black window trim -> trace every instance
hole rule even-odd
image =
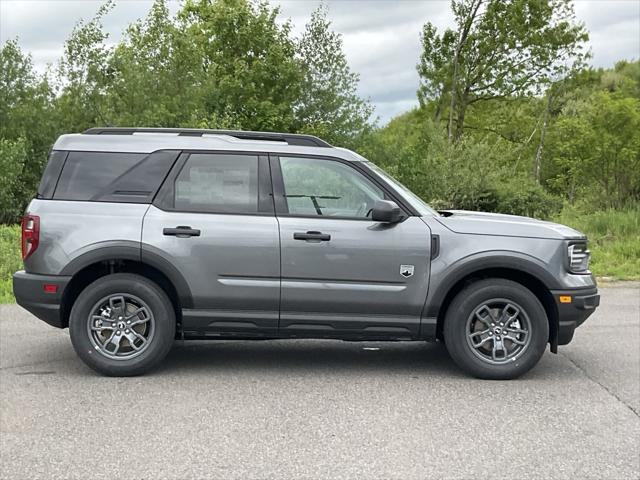
[[[192,214],[215,215],[256,216],[275,217],[272,186],[267,153],[253,151],[188,149],[182,151],[169,173],[158,190],[152,202],[155,207],[165,212],[188,213]],[[242,212],[191,210],[179,209],[165,203],[165,198],[172,196],[174,193],[174,184],[184,165],[192,154],[215,155],[227,155],[250,156],[257,157],[258,161],[258,212]]]
[[[289,213],[285,194],[284,183],[280,162],[280,157],[317,159],[319,161],[335,161],[354,169],[377,187],[383,191],[386,200],[394,201],[401,209],[403,216],[401,222],[412,216],[420,216],[391,186],[383,182],[370,171],[364,167],[358,162],[350,161],[337,157],[321,155],[316,155],[292,153],[281,153],[273,154],[269,154],[269,160],[273,182],[273,197],[277,217],[305,218],[316,219],[364,221],[374,223],[378,223],[369,218],[345,216],[329,216],[315,215],[293,214]]]

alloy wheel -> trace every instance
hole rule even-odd
[[[116,360],[128,360],[137,356],[147,349],[153,338],[155,330],[155,320],[152,312],[146,303],[139,298],[131,294],[117,293],[103,298],[94,305],[89,316],[87,325],[90,340],[96,351],[108,358]]]
[[[514,361],[524,353],[531,341],[531,322],[523,308],[513,301],[498,298],[486,301],[479,305],[467,319],[465,332],[467,343],[475,355],[482,360],[493,365],[507,364]]]

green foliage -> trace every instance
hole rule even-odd
[[[568,225],[586,234],[589,239],[589,247],[592,252],[591,269],[596,275],[611,277],[615,279],[640,280],[640,208],[638,206],[629,209],[617,210],[610,209],[602,211],[587,211],[583,208],[567,207],[553,221]]]
[[[0,156],[0,199],[0,222],[15,222],[36,190],[46,158],[46,154],[56,136],[55,121],[52,117],[52,104],[53,93],[48,80],[35,74],[30,56],[22,53],[16,41],[10,40],[0,48]]]
[[[128,27],[122,40],[115,48],[109,58],[110,77],[107,86],[109,94],[109,109],[107,115],[110,123],[117,125],[135,125],[175,127],[197,124],[201,116],[205,118],[206,114],[203,109],[204,101],[204,89],[195,86],[202,85],[202,61],[197,52],[197,47],[183,31],[183,26],[174,18],[170,16],[166,4],[158,0],[152,6],[146,18],[138,21]]]
[[[471,137],[466,137],[454,144],[449,144],[443,135],[442,129],[421,110],[415,110],[393,120],[388,126],[377,133],[378,141],[375,148],[368,152],[371,158],[437,209],[447,208],[489,211],[541,217],[546,218],[560,210],[561,202],[515,168],[508,160],[512,156],[510,143],[500,138],[491,142],[486,140],[478,141]]]
[[[564,108],[563,113],[557,120],[550,135],[548,175],[547,183],[553,191],[573,201],[578,197],[588,197],[593,199],[600,205],[618,207],[640,201],[640,100],[636,98],[626,97],[605,91],[597,91],[586,97],[570,103]]]
[[[327,17],[327,8],[322,6],[313,12],[304,33],[298,43],[298,52],[303,68],[304,76],[300,101],[297,107],[296,114],[302,132],[314,134],[336,145],[351,146],[369,127],[369,122],[373,109],[370,103],[360,98],[357,93],[358,75],[350,70],[343,49],[342,37],[330,29],[331,24]]]
[[[294,106],[300,94],[302,75],[301,66],[295,58],[295,44],[290,36],[291,26],[289,22],[280,23],[275,20],[280,10],[271,7],[266,3],[254,3],[243,0],[188,0],[180,13],[184,32],[196,48],[198,57],[194,66],[203,72],[201,78],[205,91],[203,96],[206,118],[232,118],[237,125],[245,129],[262,130],[288,130],[294,123]]]
[[[26,142],[21,138],[16,141],[0,138],[0,185],[3,185],[0,189],[0,223],[8,223],[19,217],[22,212],[23,207],[20,192],[21,186],[20,177],[27,160]]]
[[[0,48],[0,222],[15,223],[36,189],[49,150],[57,135],[103,125],[227,128],[314,133],[337,145],[353,148],[380,165],[435,207],[481,210],[585,222],[585,232],[600,235],[601,222],[612,220],[605,235],[595,238],[597,272],[611,273],[606,262],[622,277],[637,276],[637,263],[624,261],[622,255],[638,258],[638,225],[631,220],[640,201],[640,61],[622,61],[609,70],[584,68],[586,31],[575,19],[571,0],[455,0],[451,3],[457,27],[439,33],[431,23],[424,24],[418,70],[421,81],[418,96],[420,107],[398,117],[381,129],[371,121],[372,105],[357,94],[358,76],[347,64],[341,36],[333,31],[324,6],[313,13],[300,38],[293,38],[291,22],[278,19],[279,10],[264,2],[245,0],[185,0],[176,16],[170,14],[165,0],[155,0],[146,17],[128,26],[121,41],[111,46],[102,24],[114,4],[108,0],[91,20],[78,23],[64,45],[64,53],[55,71],[36,75],[30,56],[23,53],[14,39]],[[582,215],[587,210],[607,209],[605,214]]]
[[[22,264],[20,250],[20,226],[12,226],[0,225],[0,303],[11,303],[15,301],[12,291],[12,277],[13,273],[22,268]]]
[[[20,151],[4,142],[2,148],[13,153],[1,161],[13,162],[2,178],[11,178],[3,192],[7,200],[0,204],[0,222],[15,222],[36,190],[51,145],[58,134],[82,131],[93,126],[141,126],[218,128],[315,133],[341,145],[357,146],[371,130],[371,105],[356,94],[358,78],[347,65],[340,36],[332,32],[323,9],[313,15],[301,39],[293,39],[290,22],[278,19],[279,10],[266,3],[247,0],[187,0],[175,17],[170,14],[165,0],[155,0],[146,17],[128,26],[120,43],[110,45],[102,23],[115,3],[108,0],[90,20],[78,22],[65,43],[63,54],[55,71],[42,76],[35,75],[30,56],[22,54],[16,40],[5,42],[0,51],[0,139],[23,143]]]
[[[74,28],[70,36],[65,43],[63,56],[59,63],[57,72],[59,93],[55,101],[57,117],[65,130],[73,132],[81,131],[87,126],[108,124],[108,119],[106,113],[107,96],[104,88],[110,78],[108,64],[109,55],[111,50],[105,44],[109,36],[102,30],[102,19],[115,4],[110,0],[101,7],[94,18],[88,22],[80,21]]]
[[[422,34],[423,51],[417,67],[422,81],[418,94],[422,104],[432,101],[437,104],[437,119],[447,96],[449,103],[449,138],[460,138],[464,129],[467,109],[472,105],[489,100],[540,92],[551,80],[565,75],[569,69],[582,65],[584,42],[589,38],[583,25],[576,22],[571,0],[452,0],[451,6],[455,17],[456,31],[447,30],[440,35],[430,22],[425,25]]]

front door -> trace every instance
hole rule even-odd
[[[282,156],[271,159],[272,174],[281,245],[281,276],[280,333],[284,335],[324,337],[385,338],[416,338],[419,332],[421,311],[425,300],[429,278],[430,230],[420,218],[407,214],[403,221],[391,225],[371,221],[371,210],[375,202],[382,199],[394,200],[389,190],[352,163],[335,159]]]
[[[252,154],[227,154],[194,152],[181,155],[144,219],[142,238],[142,257],[161,257],[176,269],[188,285],[192,304],[183,311],[183,329],[187,335],[273,335],[277,333],[280,293],[280,256],[279,233],[272,202],[268,158]]]

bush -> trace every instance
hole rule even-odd
[[[512,165],[517,163],[512,146],[505,142],[484,142],[467,136],[451,146],[443,136],[441,129],[428,119],[422,118],[423,112],[416,110],[394,120],[384,129],[377,131],[375,147],[365,152],[374,161],[437,209],[456,209],[494,212],[548,218],[561,210],[562,202]]]
[[[572,227],[586,234],[589,240],[589,247],[592,252],[591,270],[598,276],[609,276],[617,279],[640,280],[640,204],[635,207],[623,210],[607,210],[586,212],[580,208],[566,206],[562,212],[553,219],[558,222]]]
[[[0,138],[0,185],[3,185],[0,189],[0,223],[14,223],[20,216],[24,207],[24,196],[21,192],[20,176],[27,157],[27,153],[25,141],[21,139],[14,141]]]
[[[0,225],[0,303],[11,303],[15,301],[12,291],[12,276],[14,272],[22,268],[22,264],[20,250],[20,227],[13,225]]]
[[[519,181],[515,180],[505,184],[499,184],[497,191],[497,197],[498,201],[496,210],[505,213],[547,219],[554,215],[559,213],[562,207],[562,203],[560,199],[546,192],[541,186],[534,183],[527,179],[522,179]]]

